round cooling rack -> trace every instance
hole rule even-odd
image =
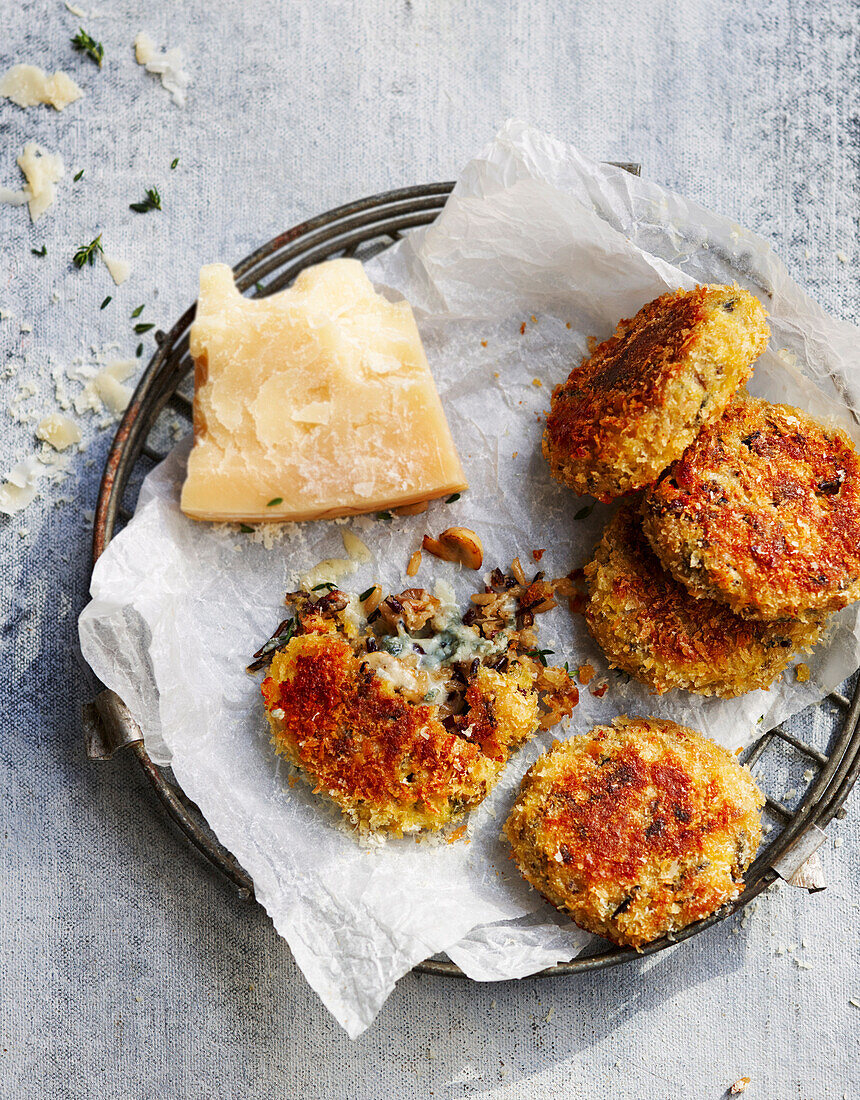
[[[763,735],[741,759],[757,769],[757,782],[766,790],[768,761],[785,771],[786,761],[796,773],[803,764],[806,789],[794,809],[768,795],[766,813],[772,823],[762,848],[746,877],[746,888],[738,899],[711,916],[645,947],[643,951],[612,947],[545,969],[540,975],[565,975],[606,968],[666,949],[701,932],[742,908],[778,878],[813,892],[825,886],[817,851],[825,838],[824,829],[835,815],[845,816],[842,807],[860,772],[860,679],[850,697],[835,691],[821,704],[832,728],[826,748],[819,749],[780,726]],[[239,290],[259,298],[288,287],[304,267],[341,255],[366,260],[390,246],[408,230],[434,222],[454,185],[445,182],[391,191],[347,204],[292,228],[251,254],[233,270]],[[168,333],[156,333],[158,348],[141,379],[120,424],[105,463],[95,516],[92,550],[93,565],[122,524],[130,520],[134,509],[125,503],[135,498],[141,481],[172,443],[165,421],[179,416],[191,430],[193,365],[189,356],[189,328],[196,311],[192,305]],[[230,880],[243,898],[253,898],[253,883],[234,857],[217,840],[197,807],[188,799],[167,768],[158,767],[148,756],[141,733],[120,698],[104,688],[84,708],[83,720],[88,754],[92,759],[109,759],[119,748],[129,748],[174,822],[213,866]],[[423,973],[465,977],[457,965],[442,959],[429,959],[415,968]],[[638,175],[638,166],[624,164],[624,168]]]

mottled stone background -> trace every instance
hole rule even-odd
[[[118,341],[118,356],[134,355],[131,309],[145,302],[147,318],[166,328],[194,298],[198,265],[209,260],[234,261],[294,222],[353,198],[401,185],[450,178],[508,116],[521,116],[599,157],[640,160],[645,173],[770,237],[796,278],[837,315],[858,320],[858,5],[850,0],[813,4],[537,2],[194,0],[101,0],[85,20],[70,14],[59,0],[1,0],[0,70],[20,59],[71,72],[88,94],[63,114],[0,103],[0,186],[19,186],[14,158],[27,138],[62,152],[68,170],[56,206],[33,228],[23,210],[0,207],[0,371],[5,405],[33,383],[20,409],[40,416],[55,407],[50,369]],[[86,417],[86,449],[25,513],[0,523],[5,707],[0,747],[0,1096],[12,1098],[126,1098],[301,1097],[310,1100],[482,1097],[515,1100],[569,1096],[717,1100],[737,1077],[750,1075],[749,1098],[857,1097],[860,980],[857,889],[860,870],[856,800],[823,851],[830,887],[814,898],[785,888],[766,896],[753,914],[730,921],[658,960],[580,979],[532,980],[489,987],[418,976],[404,978],[367,1034],[350,1043],[310,991],[260,908],[238,901],[174,832],[130,760],[92,766],[83,754],[77,713],[84,688],[74,660],[75,616],[87,597],[88,521],[111,432]],[[194,80],[183,111],[134,63],[130,42],[143,29],[161,46],[182,45]],[[133,275],[115,290],[103,266],[73,270],[71,253],[102,230],[109,253],[132,259]],[[0,470],[6,471],[32,447],[32,425],[2,415]],[[106,46],[103,70],[74,54],[68,42],[80,22]],[[153,183],[162,191],[164,211],[140,217],[127,209]],[[821,743],[826,715],[803,727]]]

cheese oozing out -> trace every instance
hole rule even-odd
[[[195,364],[194,439],[181,501],[182,510],[194,519],[222,521],[295,521],[362,513],[433,499],[467,487],[409,303],[392,303],[375,292],[359,261],[338,259],[304,270],[290,289],[256,301],[240,296],[228,266],[217,264],[202,268],[200,296],[189,344]]]

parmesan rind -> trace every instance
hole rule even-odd
[[[195,362],[194,441],[182,494],[182,509],[194,519],[252,522],[298,520],[373,512],[459,492],[467,487],[409,304],[403,301],[394,304],[375,292],[359,261],[339,259],[304,270],[291,289],[258,300],[241,297],[227,265],[211,265],[201,270],[201,292],[189,344]],[[315,407],[314,416],[297,419],[294,411]]]
[[[71,77],[58,70],[51,76],[37,66],[28,64],[19,64],[12,67],[0,81],[0,94],[23,108],[44,104],[52,106],[60,112],[72,103],[83,97],[84,93]]]

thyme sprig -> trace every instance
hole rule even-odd
[[[101,69],[104,56],[104,48],[102,43],[95,41],[83,28],[79,28],[78,32],[71,40],[73,47],[89,56]]]
[[[247,667],[246,671],[252,673],[269,664],[276,651],[286,646],[293,637],[296,630],[297,622],[295,618],[282,621],[272,636],[254,655],[254,660]]]
[[[88,264],[93,265],[95,261],[96,255],[103,252],[103,248],[101,242],[101,233],[95,239],[88,244],[80,246],[74,254],[73,258],[73,262],[76,267],[80,269]]]

